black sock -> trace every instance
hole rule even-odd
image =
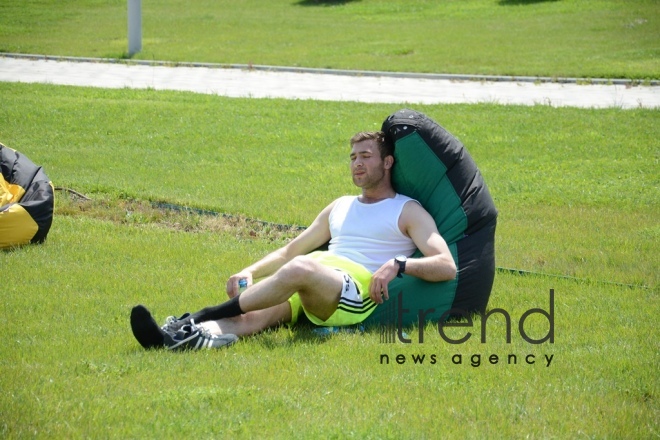
[[[244,313],[240,307],[239,302],[239,295],[219,305],[205,308],[188,316],[181,325],[188,323],[193,320],[197,323],[208,321],[234,317]]]
[[[142,346],[147,349],[163,347],[164,341],[164,333],[155,321],[149,311],[142,305],[138,305],[133,308],[131,312],[130,321],[132,330],[135,337]]]

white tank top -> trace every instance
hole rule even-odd
[[[395,198],[389,198],[373,204],[366,204],[359,201],[357,196],[346,196],[338,198],[329,216],[329,222],[331,237],[328,249],[330,253],[345,257],[364,266],[373,273],[389,260],[400,254],[409,256],[417,249],[411,238],[402,233],[398,225],[398,221],[405,203],[414,199],[396,193]]]

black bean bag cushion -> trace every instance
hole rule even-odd
[[[397,192],[418,200],[434,218],[440,233],[448,244],[458,270],[457,277],[453,281],[431,283],[404,274],[402,278],[396,278],[389,284],[390,300],[378,307],[366,321],[365,325],[375,324],[390,325],[395,321],[400,325],[438,321],[448,317],[485,311],[491,292],[495,271],[495,254],[494,247],[497,210],[487,187],[474,161],[462,143],[437,123],[421,113],[404,108],[389,116],[381,126],[388,140],[395,145],[395,163],[392,174],[393,184]],[[413,256],[422,256],[418,250]]]

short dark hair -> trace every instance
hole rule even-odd
[[[378,146],[380,153],[381,159],[383,159],[389,155],[394,156],[394,145],[390,141],[386,139],[385,134],[381,131],[363,131],[357,133],[351,138],[350,143],[351,147],[355,144],[363,141],[370,140],[375,140]]]

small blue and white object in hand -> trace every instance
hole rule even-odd
[[[239,293],[241,293],[247,289],[247,279],[245,278],[241,278],[238,283],[239,289]]]

